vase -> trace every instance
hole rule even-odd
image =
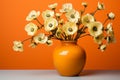
[[[54,50],[53,55],[53,59],[54,65],[59,74],[63,76],[75,76],[79,75],[82,70],[83,70],[86,60],[86,55],[85,51],[82,47],[77,44],[77,41],[61,41],[61,46],[56,47]]]

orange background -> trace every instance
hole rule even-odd
[[[88,7],[87,12],[91,12],[95,10],[97,5],[98,0],[1,0],[0,5],[0,69],[54,69],[52,58],[52,52],[55,46],[57,46],[56,44],[60,45],[60,42],[54,40],[54,42],[53,46],[49,47],[45,45],[39,45],[35,48],[33,49],[29,47],[28,48],[29,41],[25,43],[24,47],[24,51],[23,53],[15,52],[12,49],[14,39],[15,40],[22,40],[29,37],[26,33],[24,29],[24,26],[28,23],[25,19],[29,12],[34,9],[42,11],[48,9],[47,5],[56,2],[59,4],[57,9],[61,8],[62,4],[68,2],[72,3],[75,9],[79,10],[84,8],[81,6],[81,2],[84,1],[88,2]],[[109,45],[106,51],[102,53],[102,52],[97,49],[97,44],[94,43],[93,39],[89,37],[85,37],[79,40],[78,43],[80,45],[85,48],[85,49],[87,53],[87,62],[85,68],[85,69],[89,69],[96,70],[94,69],[113,70],[120,70],[120,15],[119,0],[100,0],[100,2],[104,2],[105,6],[105,10],[103,10],[99,12],[95,15],[97,19],[98,20],[102,22],[106,19],[106,13],[113,12],[116,14],[116,17],[114,21],[112,21],[114,26],[115,34],[115,35],[117,42],[114,44]],[[41,16],[39,19],[42,21]]]

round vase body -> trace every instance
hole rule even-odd
[[[62,45],[55,48],[53,55],[53,57],[54,65],[59,74],[63,76],[75,76],[79,75],[82,70],[83,70],[86,60],[86,54],[84,49],[78,45],[77,44],[75,41],[62,41],[62,43],[61,41]]]

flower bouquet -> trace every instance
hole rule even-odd
[[[67,3],[63,4],[62,9],[59,10],[59,12],[56,12],[56,8],[58,4],[56,3],[47,6],[51,9],[47,10],[46,10],[41,13],[38,11],[32,10],[28,15],[26,18],[26,20],[31,23],[29,23],[25,26],[25,30],[30,37],[31,35],[31,37],[22,41],[14,41],[14,45],[13,48],[15,51],[19,51],[22,52],[23,50],[23,46],[24,42],[30,39],[31,39],[31,42],[29,46],[33,47],[33,48],[37,46],[39,44],[45,44],[50,45],[53,43],[52,39],[56,39],[62,41],[76,41],[80,38],[84,37],[85,36],[89,36],[93,37],[93,40],[99,45],[98,48],[99,49],[102,51],[104,51],[105,50],[107,45],[111,43],[115,42],[114,32],[112,27],[112,23],[110,21],[106,26],[105,23],[109,20],[114,20],[115,16],[115,14],[111,12],[107,14],[107,19],[105,19],[104,23],[102,23],[95,18],[94,16],[98,10],[99,11],[105,9],[104,4],[99,2],[98,3],[97,7],[95,11],[90,13],[84,14],[88,5],[86,2],[83,2],[82,5],[84,8],[84,10],[82,10],[78,11],[74,9],[71,3]],[[36,34],[38,33],[36,32],[42,29],[44,29],[47,33],[48,34],[42,33]],[[44,21],[44,23],[41,23],[38,19],[38,18],[41,14]],[[40,24],[38,25],[37,25],[32,22],[29,21],[35,20]]]

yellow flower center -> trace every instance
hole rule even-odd
[[[60,36],[61,32],[57,32],[57,36]]]
[[[20,48],[19,49],[23,47],[19,46],[16,48]]]
[[[71,32],[74,30],[72,28],[68,28],[68,31]]]
[[[34,32],[34,28],[31,28],[31,32]]]
[[[94,38],[97,39],[99,40],[101,38],[98,36]]]
[[[46,14],[46,17],[50,17],[50,14]]]
[[[93,31],[97,31],[97,27],[95,25],[93,28]]]
[[[72,18],[75,18],[75,15],[73,14],[72,13],[70,17]]]
[[[49,27],[52,27],[54,25],[51,23],[50,22]]]
[[[88,24],[90,21],[87,17],[85,20]]]
[[[35,15],[31,15],[31,17],[35,17]]]
[[[43,39],[40,37],[39,36],[38,41],[41,41]]]

